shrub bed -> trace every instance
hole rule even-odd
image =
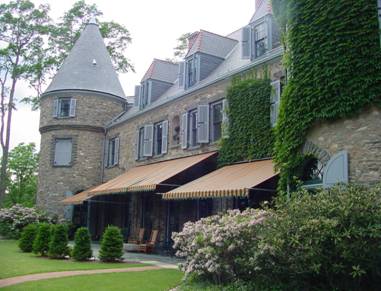
[[[33,223],[46,222],[50,221],[46,214],[38,211],[34,208],[26,207],[19,205],[15,205],[10,208],[0,208],[0,235],[6,238],[18,239],[23,228],[29,224]]]
[[[92,255],[91,245],[90,234],[87,228],[85,227],[82,227],[78,228],[75,234],[74,241],[74,247],[72,252],[72,256],[74,260],[80,261],[84,261],[89,259]]]
[[[277,198],[275,208],[264,211],[247,210],[243,212],[231,211],[224,215],[212,216],[193,223],[187,223],[182,232],[173,235],[174,246],[177,250],[177,255],[186,259],[182,267],[187,276],[211,280],[217,283],[235,284],[235,290],[291,290],[378,290],[381,282],[381,185],[369,188],[351,185],[322,190],[310,193],[303,189],[294,193],[290,199]]]
[[[106,262],[113,262],[122,260],[123,250],[123,237],[119,228],[115,226],[108,226],[103,234],[101,242],[101,246],[100,250],[99,255],[100,260]]]

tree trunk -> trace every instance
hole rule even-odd
[[[17,79],[18,78],[14,77],[12,79],[12,84],[10,92],[7,115],[7,121],[5,138],[5,142],[3,147],[2,148],[3,151],[2,156],[0,175],[0,204],[1,206],[4,200],[6,188],[7,172],[8,159],[9,153],[10,139],[11,125],[12,117],[12,113],[14,106],[13,102],[14,100],[14,96]]]

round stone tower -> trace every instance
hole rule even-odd
[[[42,97],[40,107],[40,125],[41,141],[37,205],[41,208],[60,217],[65,216],[65,208],[61,201],[65,198],[97,184],[101,183],[105,137],[105,126],[124,109],[126,103],[124,93],[100,33],[98,26],[95,21],[90,21],[86,26],[71,51]]]

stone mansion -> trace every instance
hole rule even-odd
[[[281,62],[283,53],[279,29],[274,19],[269,0],[256,0],[256,10],[252,18],[239,29],[225,36],[202,30],[195,32],[188,38],[188,51],[183,61],[176,63],[154,59],[136,89],[134,98],[125,96],[96,22],[90,21],[42,97],[40,122],[41,144],[37,204],[49,212],[72,220],[75,224],[88,226],[94,239],[98,239],[108,224],[120,226],[125,237],[136,235],[140,228],[159,230],[161,246],[169,246],[171,232],[180,230],[184,222],[229,209],[255,206],[275,193],[277,177],[271,158],[255,161],[248,161],[217,168],[218,142],[224,135],[224,127],[228,125],[226,93],[232,79],[255,68],[261,76],[266,66],[273,89],[268,101],[272,105],[268,122],[275,125],[286,74]],[[312,184],[328,186],[338,182],[374,183],[381,180],[381,111],[376,108],[369,108],[356,117],[333,122],[316,124],[309,133],[302,152],[315,155],[320,170]]]

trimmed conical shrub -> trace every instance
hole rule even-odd
[[[91,245],[90,234],[87,228],[85,227],[79,227],[75,233],[74,242],[74,247],[72,252],[72,256],[74,260],[80,261],[84,261],[89,259],[92,255]]]
[[[49,248],[50,235],[51,229],[51,225],[47,223],[41,223],[40,225],[39,223],[37,230],[37,234],[34,240],[33,245],[33,252],[42,256],[46,256],[48,252]]]
[[[122,259],[123,251],[123,238],[121,232],[119,228],[115,226],[108,226],[103,234],[101,242],[101,246],[99,254],[100,261],[101,260],[105,262],[114,262]]]
[[[66,225],[60,224],[56,225],[55,224],[52,228],[51,237],[49,245],[49,249],[48,253],[49,257],[57,259],[61,259],[65,257],[65,256],[69,254],[67,229]]]
[[[37,234],[38,227],[37,224],[29,224],[23,228],[19,241],[18,245],[20,249],[24,252],[32,252],[33,248],[33,242]]]

